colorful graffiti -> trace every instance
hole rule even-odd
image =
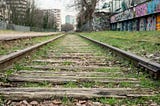
[[[147,4],[140,4],[142,5],[137,5],[139,6],[135,7],[135,11],[136,17],[140,17],[146,15],[147,15]]]
[[[160,15],[158,15],[157,18],[156,25],[156,29],[160,31]]]
[[[138,20],[133,20],[133,24],[132,27],[133,27],[132,31],[137,31],[139,29],[139,25]]]
[[[113,23],[126,20],[135,18],[136,17],[141,17],[146,15],[155,13],[160,12],[160,0],[152,0],[152,1],[144,3],[145,4],[138,5],[134,8],[131,8],[125,11],[115,15],[111,17],[111,23]]]
[[[112,16],[110,19],[111,24],[112,23],[116,22],[115,17],[116,16]]]
[[[148,10],[147,13],[150,14],[158,12],[160,12],[160,0],[153,0],[147,3],[147,7],[148,5],[147,10]]]
[[[132,31],[133,29],[133,21],[129,21],[128,24],[128,31]]]
[[[129,9],[125,11],[115,15],[111,17],[111,21],[112,25],[114,23],[118,23],[114,25],[114,29],[116,30],[120,30],[118,29],[125,31],[143,31],[148,30],[146,31],[155,30],[160,30],[160,15],[157,16],[157,12],[159,15],[160,11],[160,0],[152,0],[143,4],[138,5],[135,7]],[[144,17],[145,15],[145,19]],[[119,24],[120,22],[120,26]]]
[[[118,22],[118,21],[122,21],[134,18],[134,13],[133,9],[129,9],[131,10],[127,10],[119,14],[115,15],[111,17],[111,23]]]
[[[155,16],[151,16],[147,18],[147,31],[156,30],[156,17]]]
[[[147,22],[145,18],[141,18],[139,22],[139,31],[146,31]]]

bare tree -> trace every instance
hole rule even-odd
[[[78,30],[83,31],[81,30],[91,31],[93,30],[93,26],[92,23],[94,14],[97,4],[100,0],[75,0],[74,3],[76,7],[77,10],[78,8],[79,12],[79,13],[77,17],[77,24],[78,22],[77,26]]]
[[[32,25],[33,24],[32,28],[33,27],[43,28],[43,20],[44,14],[42,10],[38,9],[36,9],[34,13]]]
[[[25,25],[33,27],[34,25],[34,18],[36,14],[36,9],[35,0],[29,0],[27,4],[27,7],[25,19]]]

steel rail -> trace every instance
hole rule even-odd
[[[5,71],[3,70],[10,66],[14,63],[16,62],[23,57],[27,55],[33,51],[45,45],[58,39],[64,36],[64,34],[63,34],[61,35],[60,35],[49,40],[38,44],[32,46],[22,50],[12,53],[11,54],[0,57],[0,72],[1,72]]]
[[[156,79],[160,79],[160,64],[153,62],[148,59],[138,56],[134,54],[120,49],[107,44],[101,42],[90,38],[80,34],[78,35],[81,36],[81,37],[93,42],[103,47],[108,49],[115,54],[124,58],[128,60],[130,60],[128,61],[134,64],[132,65],[134,65],[142,70],[144,70],[148,72],[152,77],[152,78]]]

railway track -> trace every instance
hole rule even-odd
[[[85,106],[102,106],[105,104],[104,101],[109,105],[117,104],[118,106],[124,100],[131,101],[135,99],[146,98],[158,98],[159,92],[159,86],[153,84],[153,81],[141,73],[133,72],[137,69],[132,69],[127,65],[121,62],[110,54],[112,53],[97,46],[91,42],[84,39],[78,36],[74,35],[67,35],[65,36],[59,36],[55,38],[44,43],[47,46],[45,46],[38,51],[32,56],[28,59],[22,60],[17,66],[17,64],[7,71],[6,75],[2,74],[1,79],[5,82],[1,82],[0,94],[2,98],[1,99],[7,100],[3,102],[3,104],[14,105],[24,105],[22,104],[31,105],[46,105],[53,104],[50,106],[59,105],[65,105],[72,106],[70,105]],[[5,64],[9,65],[7,61],[9,59],[13,56],[13,54],[3,59],[1,58],[1,67],[4,68]],[[31,47],[32,49],[27,49],[30,53],[34,49],[44,45],[42,44],[38,46]],[[12,59],[12,63],[18,60],[16,58],[21,56],[24,52],[23,50],[22,54],[18,55]],[[152,103],[145,101],[144,104],[147,105],[154,103],[154,100]],[[69,104],[65,102],[70,100]],[[2,61],[2,60],[6,60],[6,62]],[[45,100],[48,100],[46,104]],[[112,103],[107,101],[113,101]],[[55,41],[52,43],[49,42]],[[45,43],[49,43],[48,45]],[[156,105],[158,106],[158,102]]]
[[[109,45],[103,43],[87,37],[82,35],[79,35],[82,37],[95,43],[101,46],[110,50],[115,54],[124,58],[127,59],[137,67],[142,69],[144,72],[144,70],[148,72],[151,76],[151,77],[155,79],[159,79],[160,77],[160,64],[155,62],[153,62],[148,59],[146,59],[131,53],[125,51]]]

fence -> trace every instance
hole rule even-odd
[[[54,29],[46,29],[35,27],[31,27],[18,25],[12,24],[8,24],[4,22],[0,22],[0,31],[1,29],[4,30],[8,30],[6,29],[10,30],[21,31],[26,32],[30,31],[39,32],[55,32],[58,30]]]
[[[20,31],[24,31],[25,32],[30,31],[30,27],[18,25],[12,24],[8,24],[4,22],[0,22],[0,29],[7,30],[7,29],[10,30]]]

